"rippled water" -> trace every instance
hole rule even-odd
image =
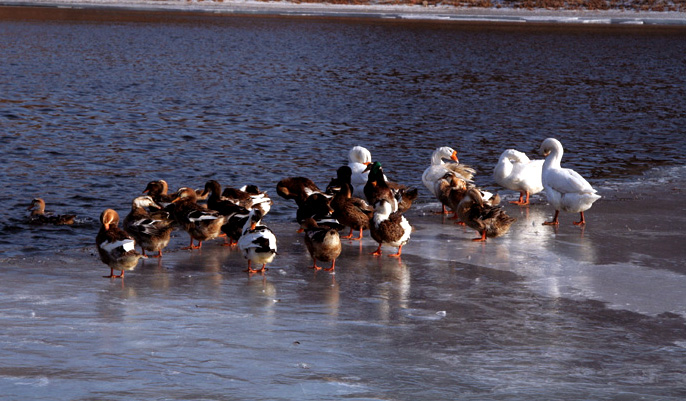
[[[192,255],[172,251],[160,267],[147,260],[124,285],[96,280],[82,272],[101,266],[90,254],[100,211],[110,206],[123,214],[148,181],[164,177],[172,187],[201,186],[210,178],[231,186],[254,183],[274,194],[275,183],[284,176],[303,175],[325,186],[354,144],[368,147],[393,180],[420,187],[419,209],[433,201],[420,183],[433,149],[447,144],[458,150],[461,161],[479,169],[478,185],[495,189],[490,173],[502,150],[511,146],[532,154],[544,138],[555,135],[567,147],[564,162],[605,188],[639,182],[648,169],[683,165],[686,146],[686,31],[664,28],[496,26],[296,19],[151,16],[147,21],[99,21],[3,20],[0,26],[0,186],[0,251],[4,273],[20,284],[3,286],[1,319],[7,329],[0,337],[5,353],[0,385],[9,396],[49,399],[57,392],[72,400],[107,394],[112,399],[320,399],[329,398],[382,399],[528,399],[545,394],[545,399],[678,399],[684,396],[684,319],[657,306],[652,317],[622,310],[609,310],[587,293],[565,296],[576,287],[590,288],[555,274],[579,265],[581,280],[635,267],[631,248],[615,267],[599,232],[559,236],[544,242],[535,228],[524,229],[521,240],[563,257],[556,264],[527,253],[526,245],[491,247],[492,253],[460,244],[468,258],[450,262],[420,259],[411,250],[400,266],[389,260],[376,262],[354,247],[344,249],[348,267],[333,277],[282,267],[302,264],[302,245],[292,233],[280,237],[284,255],[268,280],[245,280],[240,254],[220,249]],[[46,199],[49,209],[79,215],[78,226],[34,229],[24,224],[25,209],[35,195]],[[450,255],[450,227],[414,220],[424,230],[413,239],[424,246],[439,241]],[[293,204],[276,199],[269,220],[284,233],[292,230]],[[519,258],[526,264],[520,272],[500,264]],[[673,276],[657,272],[652,278],[668,284]],[[519,219],[544,219],[541,209]],[[38,267],[29,274],[18,260]],[[605,256],[603,272],[592,268]],[[40,269],[58,263],[62,270]]]

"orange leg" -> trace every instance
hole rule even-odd
[[[124,271],[122,270],[120,274],[121,275],[115,275],[114,276],[113,271],[115,269],[111,268],[110,275],[108,276],[102,276],[105,278],[123,278],[124,276]]]
[[[519,200],[517,201],[510,201],[510,203],[522,206],[527,205],[529,205],[529,195],[530,195],[528,191],[522,191],[524,192],[520,192]],[[524,198],[524,197],[526,197],[525,201]]]
[[[472,241],[477,242],[485,242],[486,240],[486,232],[485,230],[481,232],[481,237],[476,238],[472,239]]]
[[[381,243],[380,243],[376,251],[373,252],[372,255],[378,256],[382,254],[381,247]]]
[[[316,265],[316,259],[313,258],[313,264],[310,268],[316,271],[320,270],[323,268],[321,267]]]
[[[556,210],[555,213],[553,220],[548,222],[544,222],[543,225],[559,225],[559,222],[558,218],[559,214],[559,210]]]
[[[359,237],[353,238],[350,239],[354,240],[362,240],[363,236],[363,230],[364,229],[360,228],[359,235]]]
[[[390,254],[387,256],[392,257],[400,257],[401,255],[402,246],[401,244],[398,248],[398,252],[394,254]]]
[[[190,245],[181,249],[186,250],[200,249],[202,245],[202,241],[199,241],[198,245],[196,247],[193,243],[193,237],[191,237],[190,240]]]
[[[583,210],[581,213],[580,211],[581,220],[578,222],[573,222],[573,224],[578,226],[582,226],[586,224],[585,221]]]
[[[256,270],[251,268],[251,262],[252,261],[248,260],[248,269],[246,270],[245,271],[249,273],[263,273],[267,270],[269,270],[265,268],[266,264],[263,264],[262,268]]]
[[[336,259],[332,260],[332,264],[330,268],[324,268],[325,271],[334,271],[335,269],[335,260]]]
[[[160,249],[156,255],[152,255],[149,257],[156,258],[161,258],[162,256],[162,252]]]
[[[353,230],[355,230],[351,227],[349,235],[342,237],[339,238],[343,239],[352,239],[353,235]]]
[[[445,205],[442,205],[442,207],[441,211],[437,212],[433,212],[436,214],[449,214],[450,212],[446,209]]]

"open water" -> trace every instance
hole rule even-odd
[[[0,23],[0,265],[3,277],[0,294],[0,391],[8,399],[447,399],[539,399],[676,400],[686,398],[686,341],[683,252],[683,205],[672,196],[683,191],[686,112],[686,30],[670,27],[521,26],[292,18],[156,15],[131,19],[112,12],[96,18],[3,18]],[[275,203],[266,220],[280,236],[281,254],[265,278],[246,278],[239,253],[210,244],[200,254],[170,250],[161,262],[146,261],[122,283],[99,278],[107,270],[93,254],[100,211],[113,207],[123,216],[149,181],[162,178],[175,187],[201,187],[210,178],[235,187],[253,182],[273,195]],[[463,163],[476,167],[478,185],[497,191],[490,174],[502,150],[513,147],[533,155],[543,139],[554,136],[567,148],[563,164],[585,175],[605,198],[586,215],[590,225],[583,232],[565,226],[555,233],[538,227],[551,213],[540,196],[528,211],[512,210],[519,220],[511,235],[478,247],[467,240],[473,235],[427,212],[437,206],[420,182],[435,147],[453,146]],[[374,243],[346,244],[336,275],[312,273],[293,221],[295,206],[277,197],[274,186],[283,176],[308,176],[324,187],[353,145],[367,146],[393,180],[421,188],[411,221],[417,230],[401,261],[369,257]],[[26,224],[26,206],[39,195],[51,210],[79,215],[75,227],[39,228]],[[186,243],[186,235],[178,232],[170,249]]]

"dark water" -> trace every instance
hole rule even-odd
[[[419,211],[434,202],[420,182],[435,147],[448,145],[458,150],[461,161],[478,168],[477,184],[495,190],[491,171],[501,151],[511,146],[531,154],[547,136],[558,137],[566,148],[564,163],[582,173],[611,200],[623,196],[610,193],[670,171],[682,184],[686,134],[686,30],[658,28],[467,25],[295,19],[151,16],[147,21],[106,20],[7,20],[0,21],[0,187],[0,265],[3,271],[0,390],[16,399],[140,399],[537,399],[676,400],[686,396],[683,306],[683,271],[672,257],[670,269],[660,270],[662,247],[644,251],[630,248],[643,235],[667,248],[684,235],[679,226],[657,229],[641,204],[629,207],[631,219],[645,223],[643,234],[630,233],[609,202],[597,205],[596,225],[581,233],[563,229],[554,236],[539,229],[550,210],[516,211],[519,225],[512,235],[485,248],[455,238],[455,227],[435,217],[411,218],[418,230],[402,261],[367,256],[371,242],[345,247],[337,275],[312,275],[299,238],[292,231],[293,205],[277,198],[273,187],[280,178],[302,174],[325,186],[354,144],[368,147],[393,180],[420,187]],[[124,214],[148,181],[163,178],[172,186],[200,187],[210,178],[229,186],[255,183],[276,197],[268,220],[279,230],[281,253],[267,278],[246,279],[239,253],[211,245],[200,254],[170,251],[161,264],[147,260],[123,283],[102,280],[91,272],[104,268],[92,254],[98,214],[109,206]],[[48,209],[79,214],[78,226],[36,229],[24,224],[25,209],[35,196],[46,198]],[[684,208],[674,201],[672,218],[679,219]],[[661,223],[670,219],[669,211],[661,210]],[[179,232],[172,245],[187,241]]]

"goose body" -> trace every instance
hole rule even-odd
[[[381,248],[384,244],[398,248],[398,252],[387,256],[396,257],[401,256],[402,248],[409,241],[412,230],[412,228],[407,220],[402,214],[392,211],[392,205],[386,200],[382,198],[375,206],[375,211],[370,226],[370,233],[373,239],[379,243],[377,250],[372,254],[377,255],[381,255]]]
[[[249,213],[249,217],[243,228],[241,236],[238,241],[238,245],[242,252],[244,257],[248,260],[248,272],[253,273],[266,271],[266,264],[271,263],[277,254],[277,241],[273,232],[265,225],[261,223],[262,216],[260,212],[252,208]],[[252,269],[252,263],[258,265],[262,265],[261,269]]]
[[[498,206],[492,206],[485,202],[479,189],[474,187],[468,189],[463,198],[457,206],[457,212],[460,219],[468,226],[478,231],[482,235],[473,241],[485,241],[487,237],[498,237],[506,233],[512,224],[516,219],[507,215],[502,207]]]
[[[543,190],[542,177],[542,171],[544,160],[530,160],[525,153],[512,149],[507,149],[501,155],[497,164],[494,169],[493,177],[496,183],[508,189],[520,192],[519,200],[510,203],[521,205],[528,205],[530,195],[538,193]]]
[[[349,160],[348,166],[351,170],[351,184],[353,188],[353,196],[360,198],[364,197],[364,187],[368,180],[369,171],[366,170],[368,165],[372,163],[372,157],[369,150],[361,146],[354,146],[349,152],[348,156]]]
[[[585,225],[584,211],[588,210],[594,202],[601,198],[587,180],[575,171],[571,169],[561,167],[561,161],[563,153],[562,145],[556,138],[548,138],[541,143],[540,151],[546,158],[542,168],[542,182],[548,202],[555,208],[554,220],[543,223],[547,225],[559,225],[558,217],[560,211],[575,213],[580,213],[580,221],[573,223],[577,225]]]
[[[135,251],[135,240],[123,230],[118,227],[119,221],[119,215],[112,209],[106,209],[100,216],[101,227],[96,237],[96,244],[101,261],[110,267],[110,275],[105,277],[110,278],[114,277],[123,278],[125,270],[133,270],[137,264],[142,255]],[[121,271],[119,275],[114,275],[114,270]]]
[[[341,253],[342,248],[339,234],[336,230],[325,227],[320,227],[313,218],[308,218],[302,223],[301,227],[305,233],[305,245],[313,260],[313,269],[318,270],[323,269],[317,265],[317,260],[324,262],[331,262],[331,268],[323,268],[327,271],[333,271],[335,268],[335,261]]]

